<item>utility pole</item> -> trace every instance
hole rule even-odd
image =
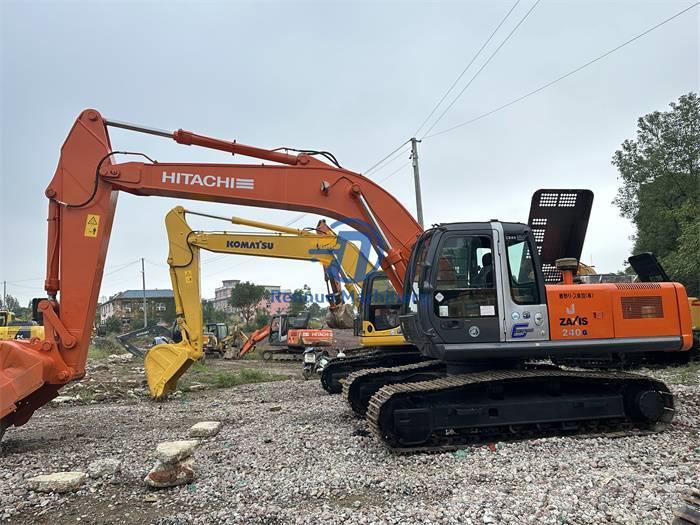
[[[422,202],[420,179],[419,171],[417,143],[421,141],[415,138],[411,138],[411,143],[412,149],[411,156],[414,174],[415,192],[417,216],[417,220],[421,227],[424,227],[423,217]]]
[[[145,272],[144,259],[142,256],[141,260],[142,274],[142,281],[143,299],[144,321],[144,328],[148,327],[147,326],[147,300],[146,295],[145,276]]]
[[[3,307],[7,308],[6,307],[6,281],[3,281]]]

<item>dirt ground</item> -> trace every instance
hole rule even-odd
[[[160,403],[148,398],[141,362],[122,355],[91,359],[87,378],[60,391],[68,400],[40,409],[27,425],[7,432],[0,457],[0,523],[131,523],[164,525],[322,523],[332,524],[507,523],[585,524],[590,523],[668,523],[682,491],[700,484],[700,366],[645,371],[669,383],[676,395],[678,414],[668,431],[644,437],[578,439],[552,438],[474,447],[453,453],[405,456],[391,454],[369,434],[365,422],[354,417],[341,396],[327,396],[316,380],[303,381],[300,362],[208,359],[204,365],[194,365],[181,380],[178,394]],[[204,441],[195,455],[196,481],[191,485],[156,491],[143,485],[143,478],[153,464],[156,444],[168,440],[187,439],[189,426],[210,419],[224,423],[220,435]],[[112,478],[88,479],[79,491],[63,495],[36,493],[25,488],[27,477],[67,470],[85,471],[92,460],[117,457],[122,463],[121,473]],[[262,383],[223,387],[245,370],[259,371]]]

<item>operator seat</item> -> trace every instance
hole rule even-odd
[[[493,257],[491,252],[484,254],[482,258],[482,267],[477,275],[475,282],[476,285],[482,288],[493,288],[494,284],[493,269]]]

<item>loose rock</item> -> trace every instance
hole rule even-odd
[[[160,462],[168,464],[173,464],[191,456],[200,443],[198,440],[185,440],[181,441],[176,441],[164,442],[157,445],[156,452],[156,457]]]
[[[37,476],[27,480],[27,488],[39,492],[50,492],[63,493],[77,490],[87,478],[87,474],[83,472],[73,471],[69,471]]]
[[[147,475],[144,480],[147,485],[154,488],[167,488],[190,483],[194,480],[193,459],[192,457],[178,463],[174,464],[157,461],[155,465]]]
[[[81,400],[79,396],[58,396],[52,400],[51,403],[57,405],[61,405]]]
[[[88,467],[88,475],[92,478],[99,478],[107,476],[113,476],[121,469],[121,461],[110,458],[106,458],[91,462]]]
[[[206,421],[197,423],[190,428],[190,437],[212,437],[219,433],[222,425],[220,421]]]

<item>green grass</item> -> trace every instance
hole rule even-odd
[[[94,360],[104,359],[113,354],[123,354],[127,352],[122,345],[118,343],[114,336],[108,336],[106,337],[100,337],[94,338],[93,343],[89,345],[88,356],[89,359]]]
[[[259,352],[257,348],[255,350],[247,352],[242,358],[239,359],[243,360],[257,360],[261,359],[260,353]]]
[[[275,374],[260,370],[245,368],[237,371],[221,370],[214,368],[210,368],[203,364],[199,363],[194,363],[178,382],[178,386],[179,390],[186,392],[190,391],[190,387],[195,384],[205,385],[210,389],[227,388],[247,384],[259,383],[283,380],[289,378],[287,376]]]
[[[192,372],[206,372],[209,370],[206,364],[200,361],[197,361],[191,365],[190,370]]]
[[[91,360],[95,360],[104,359],[111,355],[115,353],[109,349],[101,347],[97,347],[90,344],[88,352],[88,358]]]
[[[700,383],[700,361],[690,362],[687,366],[669,368],[665,370],[667,379],[665,380],[669,383],[675,385],[692,385]]]

